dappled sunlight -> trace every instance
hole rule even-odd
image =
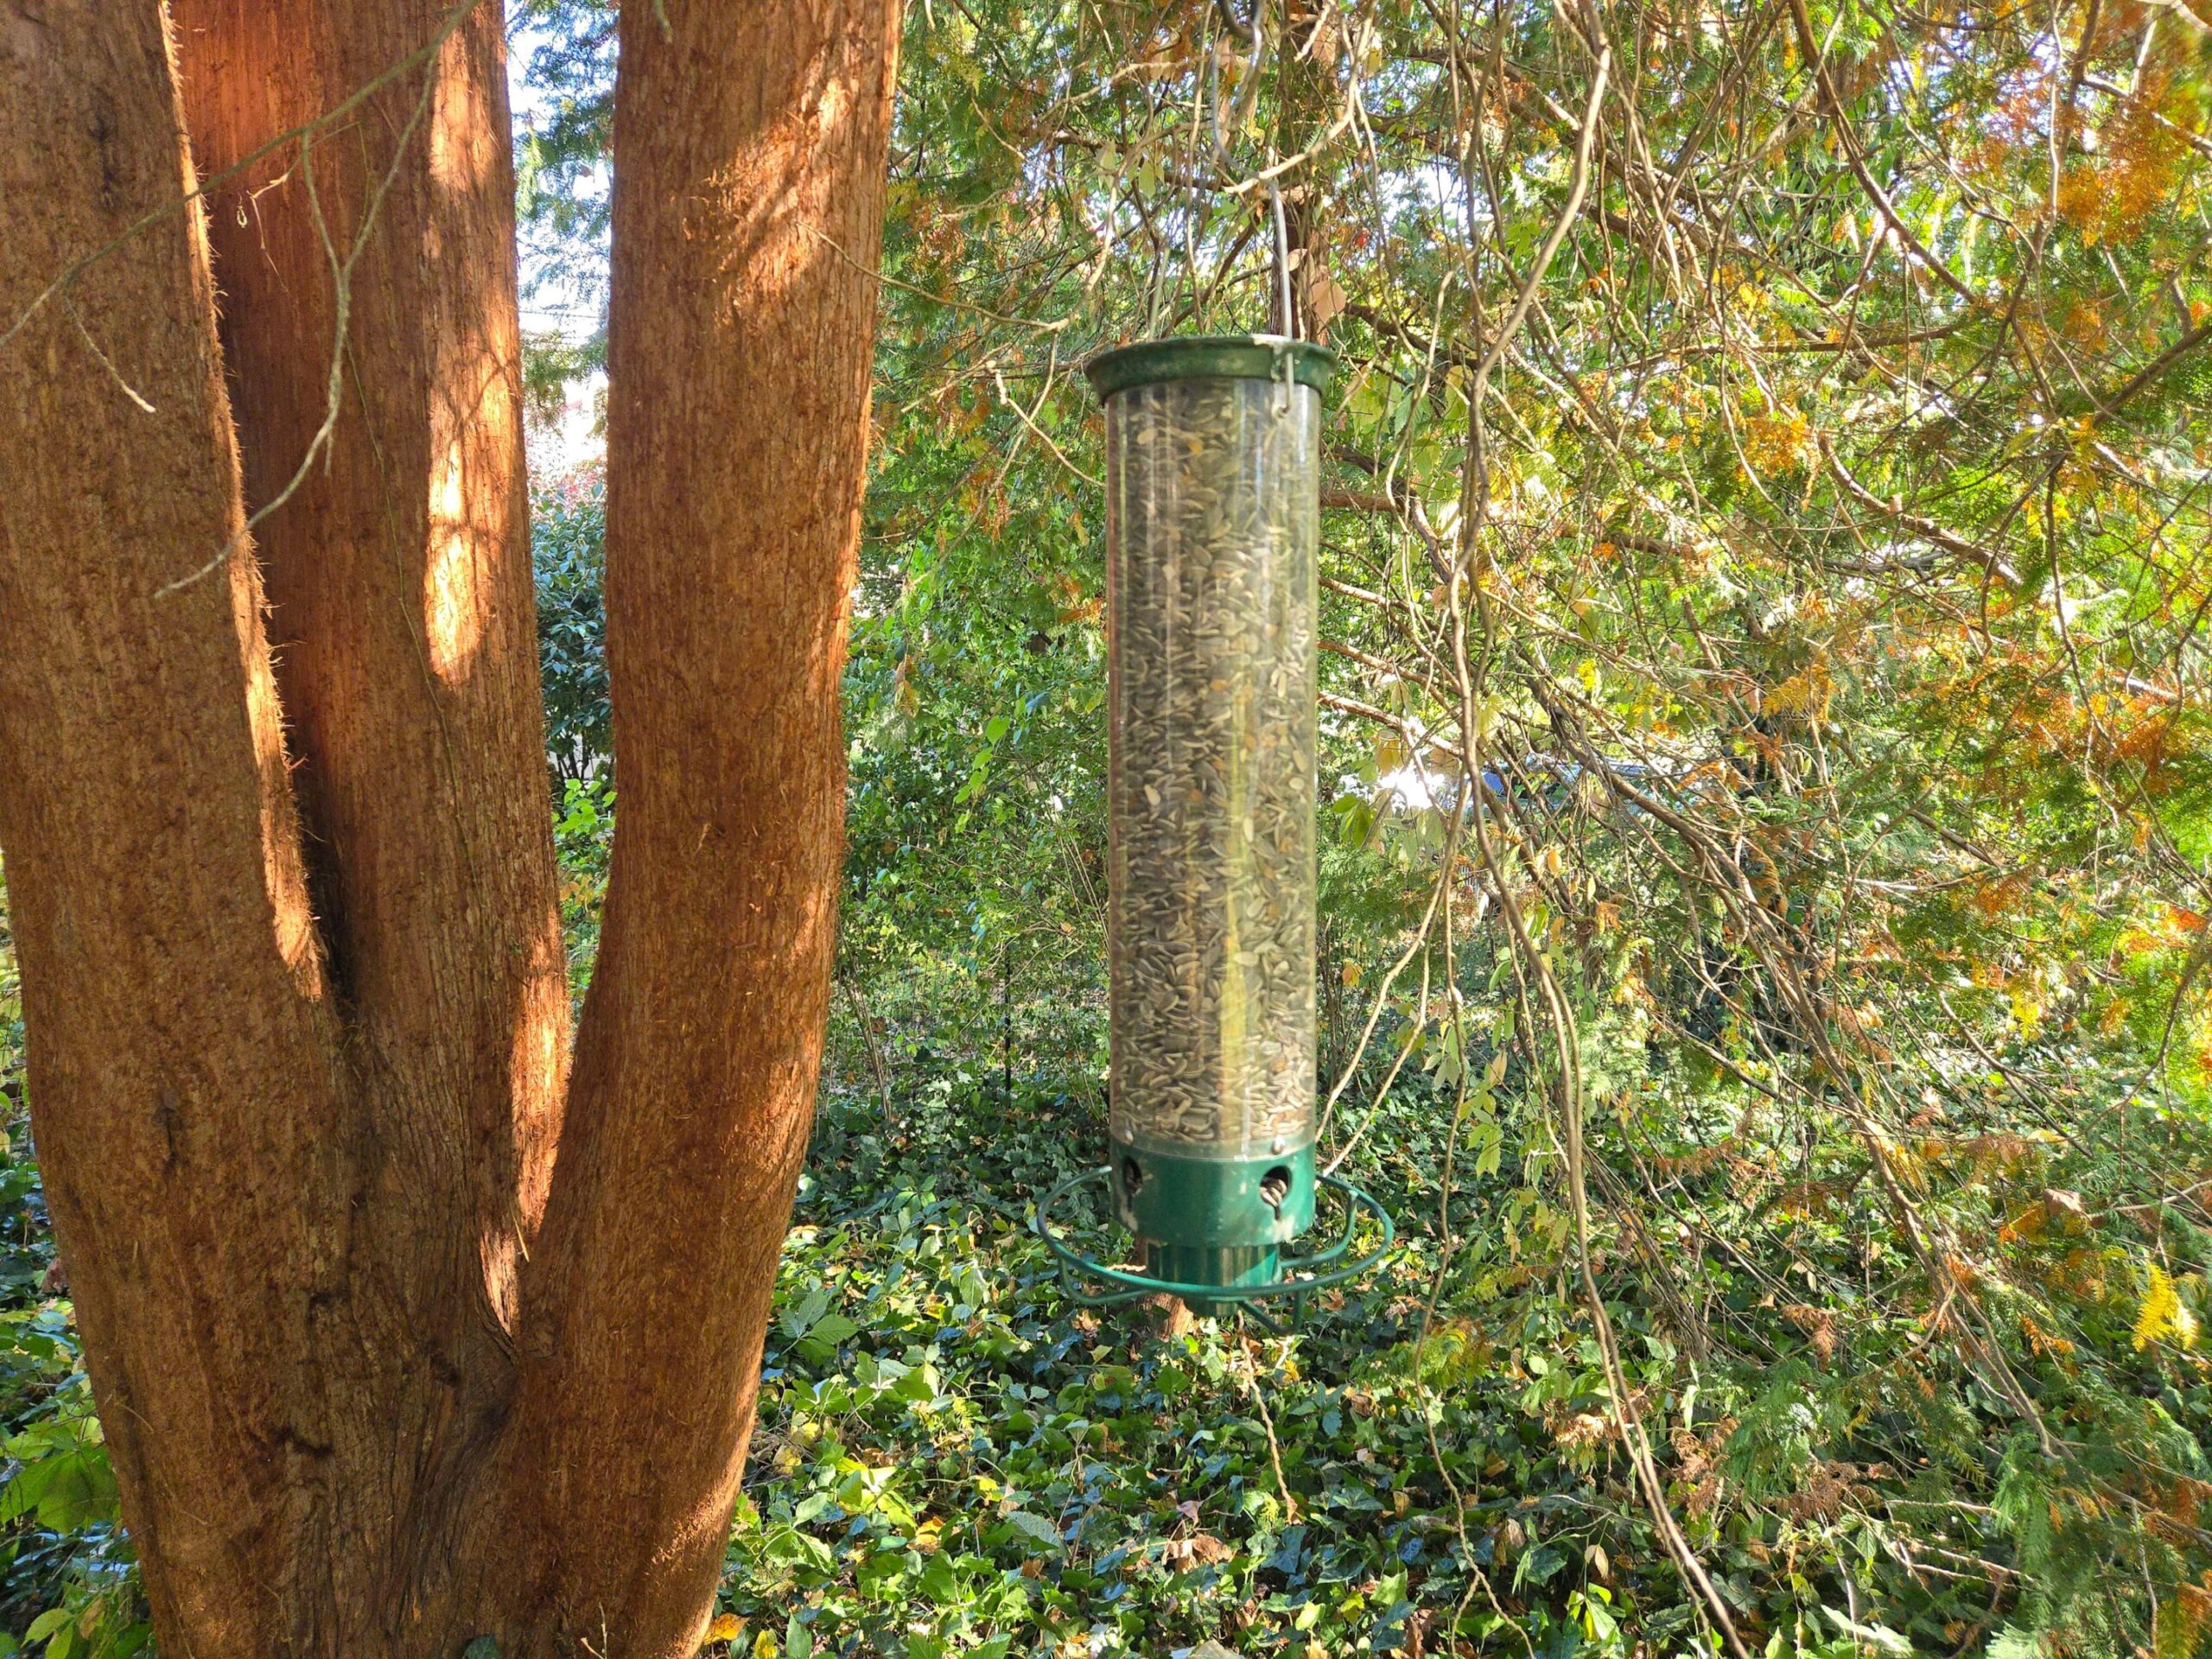
[[[232,556],[230,576],[233,623],[239,642],[249,730],[260,784],[264,874],[278,953],[305,993],[320,996],[321,985],[316,929],[308,897],[296,808],[291,796],[281,701],[262,619],[263,591],[254,553],[247,545]]]
[[[0,194],[29,205],[0,263],[59,348],[0,385],[0,423],[32,459],[0,505],[8,715],[0,805],[33,977],[25,1009],[0,893],[0,1659],[205,1651],[941,1659],[2212,1656],[2212,52],[2200,2],[1973,9],[1710,0],[1654,7],[709,0],[177,0],[133,9],[2,0],[81,57],[50,120],[0,74]],[[268,531],[149,602],[130,586],[243,518],[200,429],[227,383]],[[224,292],[178,284],[177,128],[201,148]],[[151,22],[173,10],[188,97],[163,105]]]
[[[512,310],[497,305],[435,320],[429,346],[436,365],[432,385],[444,389],[433,418],[433,442],[446,445],[429,481],[423,589],[424,633],[433,674],[448,684],[465,681],[474,673],[496,613],[499,570],[511,533],[508,471],[519,443],[520,420],[511,380],[518,349]],[[445,42],[426,137],[430,187],[445,205],[426,226],[423,252],[430,261],[470,257],[463,245],[447,246],[441,226],[460,226],[493,209],[502,185],[506,140],[486,115],[504,105],[499,91],[479,84],[480,59],[461,34]]]
[[[542,1212],[550,1177],[551,1150],[558,1137],[569,1058],[569,1005],[565,963],[557,919],[549,916],[545,933],[537,944],[531,973],[524,982],[511,1052],[510,1075],[522,1153],[516,1200],[526,1230],[533,1230]]]
[[[810,157],[839,153],[850,141],[849,128],[867,105],[838,74],[845,58],[827,42],[807,69],[808,91],[793,99],[727,164],[708,177],[687,213],[691,235],[715,237],[724,247],[718,276],[743,293],[743,310],[751,313],[781,302],[828,261],[853,256],[825,238],[821,226],[836,216],[836,169],[811,163]],[[731,319],[741,329],[747,322],[733,308]]]
[[[483,530],[470,520],[464,437],[456,435],[432,484],[423,600],[427,640],[432,670],[440,679],[451,683],[468,677],[482,641],[484,624],[476,543]]]
[[[543,1217],[564,1112],[570,1019],[565,953],[558,918],[549,914],[543,930],[530,945],[531,968],[518,986],[507,1073],[512,1130],[512,1205],[507,1214],[482,1216],[480,1247],[486,1300],[504,1330],[514,1331],[519,1313],[519,1276]]]
[[[493,184],[505,143],[486,118],[487,111],[504,107],[504,96],[478,85],[473,74],[477,60],[465,35],[457,34],[444,42],[428,127],[428,154],[431,181],[437,188],[457,194],[475,194]]]

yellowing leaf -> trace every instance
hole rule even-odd
[[[2139,1351],[2170,1336],[2185,1348],[2193,1346],[2197,1324],[2192,1313],[2182,1304],[2169,1274],[2154,1262],[2148,1267],[2148,1283],[2133,1329],[2133,1345]]]
[[[2182,1584],[2176,1593],[2162,1601],[2154,1618],[2152,1647],[2158,1659],[2190,1659],[2196,1650],[2208,1621],[2212,1619],[2212,1595],[2197,1585]]]
[[[741,1637],[745,1628],[744,1621],[733,1613],[725,1612],[717,1616],[709,1626],[705,1639],[709,1642],[736,1643]]]

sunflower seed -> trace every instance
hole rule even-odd
[[[1268,1155],[1313,1138],[1315,1021],[1314,818],[1318,393],[1263,380],[1170,381],[1117,392],[1107,407],[1110,664],[1110,974],[1114,1136],[1228,1157]]]

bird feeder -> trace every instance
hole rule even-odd
[[[1088,369],[1105,407],[1109,702],[1109,1165],[1055,1192],[1039,1210],[1039,1230],[1065,1262],[1113,1287],[1105,1301],[1164,1288],[1202,1306],[1309,1290],[1367,1265],[1319,1271],[1344,1257],[1357,1209],[1374,1203],[1333,1179],[1347,1200],[1344,1239],[1317,1258],[1284,1252],[1315,1217],[1316,917],[1315,817],[1318,491],[1321,396],[1335,359],[1322,347],[1288,340],[1249,336],[1157,340],[1104,353]],[[1103,1178],[1116,1219],[1142,1243],[1142,1272],[1109,1268],[1070,1250],[1048,1224],[1062,1192]]]

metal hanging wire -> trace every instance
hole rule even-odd
[[[1273,153],[1264,175],[1271,219],[1273,262],[1281,335],[1294,340],[1300,336],[1293,287],[1286,216],[1280,188],[1273,172]],[[1244,79],[1256,99],[1257,78],[1267,44],[1264,25],[1265,0],[1255,0],[1252,16],[1248,19],[1238,13],[1235,0],[1216,0],[1217,10],[1230,35],[1249,44],[1250,54]],[[1235,169],[1222,123],[1222,99],[1217,92],[1211,104],[1211,134],[1217,164],[1224,176],[1233,176]]]

